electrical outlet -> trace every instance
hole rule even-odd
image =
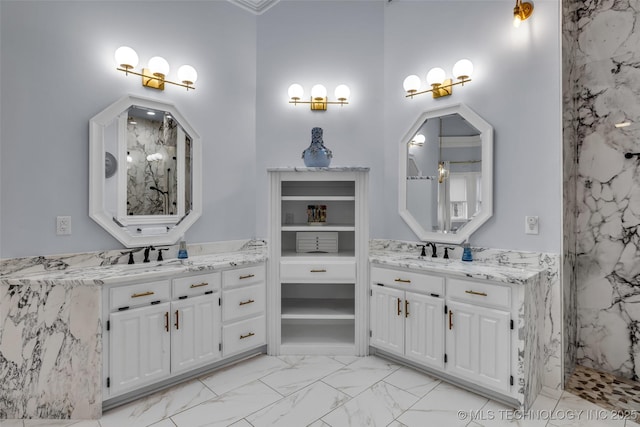
[[[56,234],[59,235],[71,235],[71,216],[57,216],[56,221]]]
[[[538,216],[526,216],[525,219],[525,234],[529,234],[538,235],[539,233],[539,220]]]

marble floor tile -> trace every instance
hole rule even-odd
[[[385,378],[384,381],[419,397],[423,397],[440,383],[440,380],[410,368],[402,367],[393,373]]]
[[[333,427],[321,420],[318,420],[308,425],[307,427]]]
[[[24,427],[23,420],[15,419],[0,419],[0,427]]]
[[[400,368],[400,366],[384,359],[373,356],[368,356],[360,359],[346,366],[325,378],[323,381],[327,384],[353,397],[364,391],[369,387],[391,374]]]
[[[363,357],[353,356],[328,356],[335,360],[345,365],[348,365],[362,358]]]
[[[102,427],[144,427],[169,417],[174,414],[197,405],[214,397],[214,393],[198,381],[190,381],[170,388],[108,411],[104,413],[100,421]]]
[[[34,419],[25,419],[24,422],[24,427],[100,427],[99,421],[95,420],[56,420]],[[19,420],[20,424],[15,424],[13,425],[9,424],[6,426],[13,427],[23,427],[23,421]],[[0,427],[5,427],[4,420],[0,420]]]
[[[282,399],[281,395],[259,381],[255,381],[246,385],[239,387],[201,404],[171,417],[174,423],[179,427],[197,427],[228,426],[265,407]]]
[[[490,400],[477,394],[466,391],[447,383],[442,382],[397,419],[401,422],[409,427],[424,427],[425,420],[429,420],[430,425],[447,426],[447,427],[466,426],[471,420],[469,413],[479,411]]]
[[[410,393],[385,382],[381,381],[374,385],[321,419],[331,426],[342,426],[357,427],[361,426],[374,427],[385,427],[417,401],[418,397]]]
[[[311,384],[344,367],[342,363],[338,362],[331,358],[324,356],[281,356],[279,358],[288,364],[288,367],[278,370],[262,378],[260,380],[281,394],[286,396],[303,388]]]
[[[219,395],[223,394],[233,389],[253,382],[271,373],[288,367],[287,363],[278,358],[264,355],[259,355],[248,359],[244,360],[232,365],[200,378],[201,381],[214,392]]]
[[[625,427],[625,420],[615,419],[611,411],[579,397],[569,392],[563,392],[562,396],[559,400],[554,412],[554,417],[549,424],[554,427],[563,427],[567,426],[576,427],[608,426],[615,427]]]
[[[250,423],[244,419],[242,419],[230,425],[229,427],[252,427]]]
[[[175,427],[175,425],[170,418],[168,418],[153,424],[148,427]]]
[[[250,424],[256,427],[270,427],[274,426],[283,427],[295,427],[306,426],[349,400],[349,396],[321,382],[317,382],[247,417]]]
[[[388,425],[387,427],[407,427],[406,425],[396,420],[395,420],[389,424]]]
[[[625,427],[640,427],[640,424],[637,423],[633,421],[629,420],[627,420],[625,424]]]

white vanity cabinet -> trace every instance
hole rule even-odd
[[[448,373],[503,392],[509,392],[511,385],[511,286],[456,279],[447,279],[447,308],[446,351],[449,358],[446,368]]]
[[[443,326],[444,300],[444,280],[440,277],[373,267],[371,272],[370,307],[370,345],[389,351],[421,364],[441,369],[444,367],[444,330]]]
[[[104,381],[103,400],[120,399],[128,400],[129,393],[168,383],[224,362],[224,358],[231,357],[262,347],[266,342],[265,302],[266,298],[265,283],[266,275],[264,263],[208,273],[200,273],[140,283],[104,286],[103,297],[105,332],[103,336],[103,377]]]
[[[524,344],[523,337],[519,338],[514,328],[514,323],[522,319],[518,310],[522,306],[523,286],[477,279],[465,279],[447,275],[442,268],[437,273],[382,266],[371,264],[370,307],[370,346],[385,353],[415,363],[444,378],[481,391],[490,391],[493,395],[504,397],[504,401],[514,401],[523,402],[524,387],[522,355]]]
[[[123,286],[112,287],[109,291],[109,316],[107,326],[109,334],[109,376],[107,380],[110,395],[116,395],[139,388],[220,358],[220,308],[219,304],[220,272],[202,275]]]
[[[369,351],[366,338],[368,225],[367,190],[368,182],[368,168],[286,168],[270,169],[269,284],[268,294],[269,330],[269,354],[290,354],[365,355]]]
[[[266,274],[264,265],[250,267],[224,271],[222,279],[222,298],[223,342],[222,347],[224,357],[235,354],[251,348],[266,344]]]

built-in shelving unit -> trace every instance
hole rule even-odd
[[[366,203],[368,168],[306,168],[302,169],[270,169],[270,286],[268,299],[270,304],[269,354],[342,354],[365,355],[368,349],[365,330],[366,306],[368,231],[368,215]],[[312,212],[321,212],[320,219]],[[299,244],[304,239],[305,244]]]

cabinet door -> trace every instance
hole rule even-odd
[[[444,299],[408,292],[406,292],[404,304],[405,318],[405,355],[419,363],[442,369],[444,368]]]
[[[220,308],[217,295],[204,295],[202,296],[189,298],[171,303],[171,373],[181,372],[220,358]]]
[[[170,303],[165,303],[110,314],[110,341],[109,350],[111,391],[114,395],[160,380],[170,375],[170,335],[168,325],[168,319]]]
[[[404,354],[404,291],[394,289],[380,286],[372,286],[372,292],[370,310],[371,335],[370,344],[375,347],[393,352],[401,355]]]
[[[446,331],[446,352],[448,357],[447,370],[451,374],[471,380],[478,384],[502,391],[510,391],[510,313],[508,312],[461,303],[448,301],[449,317]]]

